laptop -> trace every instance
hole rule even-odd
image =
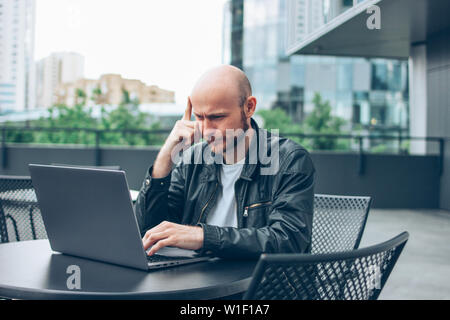
[[[199,255],[195,251],[169,247],[162,248],[155,254],[149,257],[144,249],[136,217],[134,211],[125,172],[120,170],[115,170],[30,164],[29,168],[33,184],[45,227],[52,250],[66,254],[144,270],[152,270],[208,260],[212,257]]]

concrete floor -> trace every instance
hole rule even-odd
[[[395,209],[389,210],[371,209],[361,243],[360,248],[388,240],[404,231],[408,231],[410,235],[409,239],[381,294],[379,299],[450,299],[450,212],[441,210],[403,210]]]

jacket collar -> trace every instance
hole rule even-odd
[[[256,152],[252,154],[257,157],[255,158],[257,159],[252,159],[252,164],[249,163],[249,154],[251,154],[247,151],[245,162],[240,178],[250,181],[251,181],[256,169],[259,165],[259,146],[260,132],[259,127],[256,122],[252,117],[251,119],[251,125],[255,132],[250,144],[249,150],[256,150]],[[256,164],[255,162],[254,160],[256,160]]]

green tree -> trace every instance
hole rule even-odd
[[[57,105],[53,106],[48,109],[49,115],[48,117],[39,119],[35,124],[40,127],[49,128],[65,128],[69,129],[86,128],[90,128],[95,129],[97,126],[97,121],[92,114],[92,108],[88,108],[85,106],[86,100],[86,95],[84,91],[78,88],[76,94],[78,103],[73,107],[69,107],[65,105]],[[59,131],[40,132],[36,133],[35,138],[36,142],[41,143],[52,143],[75,144],[91,144],[95,143],[95,134],[81,130],[57,130]]]
[[[332,115],[329,101],[323,101],[320,94],[316,93],[313,99],[314,109],[305,119],[305,130],[307,133],[316,134],[333,135],[342,133],[342,127],[347,122],[343,119]],[[317,150],[337,150],[348,149],[350,145],[350,141],[347,140],[341,141],[335,138],[325,137],[318,137],[316,138],[312,138],[311,145],[312,149]]]
[[[161,128],[159,122],[155,121],[151,115],[140,111],[138,99],[131,99],[129,92],[123,89],[123,97],[122,101],[118,107],[108,111],[103,105],[101,108],[101,115],[98,119],[93,116],[93,109],[86,106],[87,96],[83,90],[77,88],[76,93],[76,103],[74,107],[69,107],[65,105],[56,105],[49,108],[48,111],[49,115],[32,122],[32,126],[47,128],[55,128],[78,129],[85,128],[92,129],[133,130],[137,129],[142,130],[157,130]],[[7,131],[7,142],[28,142],[66,144],[83,144],[90,145],[95,144],[95,133],[82,130],[61,130],[37,132],[18,130]],[[141,134],[116,132],[107,132],[102,134],[101,139],[101,144],[118,145],[143,146],[154,145],[162,145],[166,136],[159,134],[149,134],[145,133]],[[100,88],[95,88],[92,93],[92,99],[96,104],[103,100],[103,96]]]
[[[99,105],[103,103],[104,102],[103,98],[103,94],[100,87],[97,87],[92,90],[92,92],[91,99],[94,103]]]
[[[132,130],[136,129],[145,130],[156,130],[160,129],[160,125],[158,122],[154,122],[150,114],[139,111],[139,101],[136,99],[131,99],[128,91],[123,88],[123,99],[120,105],[112,111],[108,112],[103,108],[102,110],[101,127],[103,129],[126,130]],[[135,146],[140,145],[160,145],[164,142],[164,138],[159,135],[154,135],[150,136],[147,134],[140,135],[131,133],[118,133],[112,132],[110,133],[106,133],[103,138],[108,144],[129,145]]]
[[[34,136],[32,131],[22,130],[23,129],[19,129],[15,130],[10,130],[6,131],[6,140],[7,142],[20,143],[32,143],[34,140]],[[5,127],[13,127],[14,123],[8,121],[4,123]]]
[[[76,95],[75,93],[76,99],[76,105],[83,105],[83,107],[86,103],[87,96],[84,90],[77,88],[76,91]]]
[[[257,115],[261,116],[264,122],[264,128],[268,130],[274,129],[278,129],[280,134],[284,134],[293,140],[307,148],[309,147],[306,139],[301,138],[297,136],[290,136],[290,134],[302,134],[303,131],[300,125],[293,123],[292,118],[282,109],[277,107],[269,110],[265,109],[257,111]]]
[[[301,125],[294,123],[290,116],[282,108],[276,108],[269,110],[260,110],[256,113],[263,118],[265,129],[279,129],[280,133],[285,135],[304,146],[305,148],[315,150],[344,150],[350,147],[350,140],[339,140],[335,138],[326,137],[308,138],[302,138],[288,135],[290,134],[320,134],[333,135],[342,133],[342,128],[346,122],[342,118],[331,115],[331,107],[328,101],[323,101],[321,95],[316,93],[313,99],[314,107],[313,111],[307,116]]]

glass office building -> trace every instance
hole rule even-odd
[[[35,105],[35,71],[33,55],[34,49],[35,10],[36,6],[35,0],[0,0],[0,112],[22,111],[34,109]]]
[[[322,97],[330,102],[334,114],[345,119],[350,128],[363,128],[385,132],[393,130],[407,132],[408,126],[409,92],[408,87],[408,62],[403,60],[369,59],[362,58],[286,55],[286,42],[289,41],[287,28],[297,28],[293,34],[298,38],[306,36],[352,6],[354,0],[292,0],[289,4],[288,0],[245,0],[236,1],[230,0],[225,7],[225,16],[230,17],[224,20],[224,33],[232,29],[232,36],[224,37],[224,63],[229,63],[242,68],[248,76],[252,84],[254,94],[258,99],[258,108],[268,109],[278,107],[282,108],[297,122],[301,122],[314,107],[312,102],[315,92],[320,93]],[[287,24],[288,19],[295,20],[294,26]],[[237,11],[239,16],[232,19]]]

